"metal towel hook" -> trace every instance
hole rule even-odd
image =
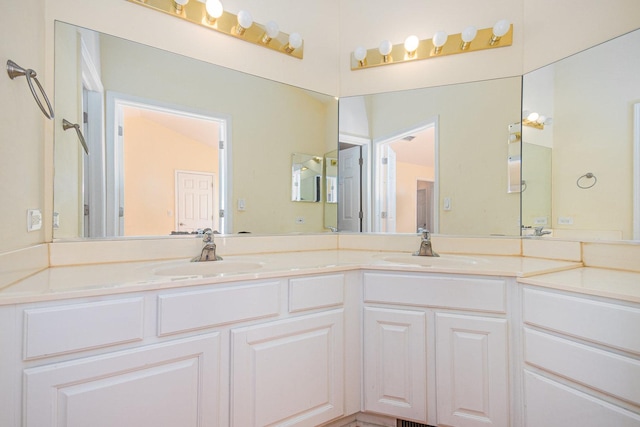
[[[11,60],[7,60],[7,73],[12,80],[23,75],[26,79],[32,94],[36,102],[43,113],[48,119],[54,119],[54,114],[53,109],[47,96],[42,86],[37,78],[37,73],[32,69],[24,69]],[[48,108],[48,113],[45,109],[33,85],[32,79],[34,80]]]
[[[81,132],[79,123],[74,124],[65,119],[63,119],[62,124],[63,130],[74,129],[75,129],[79,140],[86,154],[89,155],[88,147],[84,138]]]
[[[576,184],[579,188],[584,189],[588,189],[593,187],[597,182],[597,178],[593,173],[589,172],[588,172],[577,179]],[[585,185],[581,184],[581,180],[585,180],[587,179],[593,179],[593,182],[589,185]]]

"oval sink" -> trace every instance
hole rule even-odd
[[[235,273],[246,273],[263,267],[260,262],[235,260],[219,260],[221,261],[197,262],[182,262],[178,265],[173,265],[159,268],[154,271],[155,275],[168,276],[208,276]]]
[[[451,256],[451,255],[436,257],[418,256],[414,256],[410,254],[402,255],[385,256],[383,260],[390,263],[399,264],[423,266],[427,267],[432,266],[438,267],[439,266],[454,266],[475,265],[480,263],[483,261],[472,257],[460,256]]]

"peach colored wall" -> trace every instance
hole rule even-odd
[[[124,154],[125,196],[124,201],[125,217],[125,235],[168,235],[175,227],[175,171],[179,170],[217,173],[217,150],[179,134],[141,117],[125,119]]]
[[[417,184],[417,180],[425,180],[432,181],[434,177],[434,172],[433,168],[407,163],[397,162],[396,167],[396,207],[396,232],[403,233],[413,233],[417,231],[416,220],[417,202],[416,204]]]

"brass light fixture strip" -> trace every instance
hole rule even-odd
[[[282,32],[275,38],[271,39],[269,43],[263,43],[262,39],[266,31],[264,26],[255,22],[241,35],[237,34],[236,29],[238,24],[237,19],[237,15],[224,11],[222,16],[211,23],[208,20],[205,4],[197,0],[192,0],[187,3],[179,13],[174,4],[173,0],[126,0],[132,3],[150,8],[190,22],[209,29],[270,49],[295,58],[302,59],[303,57],[304,41],[303,45],[289,53],[284,49],[288,45],[289,35]]]
[[[525,126],[527,126],[542,130],[544,129],[544,125],[543,123],[539,123],[535,121],[531,121],[527,119],[523,119],[522,124]]]
[[[468,47],[464,50],[461,49],[462,41],[461,33],[448,35],[447,41],[442,47],[440,52],[436,54],[432,39],[420,40],[418,47],[412,56],[407,52],[403,43],[394,45],[391,52],[387,57],[387,62],[377,48],[367,50],[367,54],[365,59],[362,64],[351,53],[351,69],[356,70],[392,64],[440,57],[450,55],[511,46],[513,37],[513,25],[511,25],[508,32],[494,45],[490,45],[490,40],[493,35],[493,28],[478,29],[477,34],[473,41],[469,43]]]

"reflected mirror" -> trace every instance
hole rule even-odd
[[[567,238],[616,240],[640,239],[640,78],[640,29],[526,74],[523,78],[522,177],[526,185],[522,195],[522,218],[524,230],[543,225],[554,237]]]
[[[320,202],[322,198],[322,178],[324,161],[323,157],[305,154],[295,153],[292,156],[291,170],[292,174],[292,181],[291,189],[292,193],[291,200],[298,202]]]
[[[252,232],[263,234],[330,231],[324,225],[324,198],[315,196],[317,203],[296,203],[291,200],[291,153],[326,153],[337,148],[337,100],[333,97],[246,74],[130,41],[60,22],[55,22],[55,110],[58,117],[74,123],[84,123],[82,131],[89,146],[89,156],[85,155],[74,132],[64,131],[58,121],[55,126],[54,239],[151,236],[189,233],[208,226],[222,233]]]
[[[340,98],[340,113],[339,192],[338,227],[340,231],[361,231],[415,233],[419,227],[425,226],[435,233],[457,235],[520,235],[520,192],[508,193],[508,175],[505,170],[505,161],[508,157],[509,124],[520,122],[521,94],[521,77],[501,79],[345,98]]]

